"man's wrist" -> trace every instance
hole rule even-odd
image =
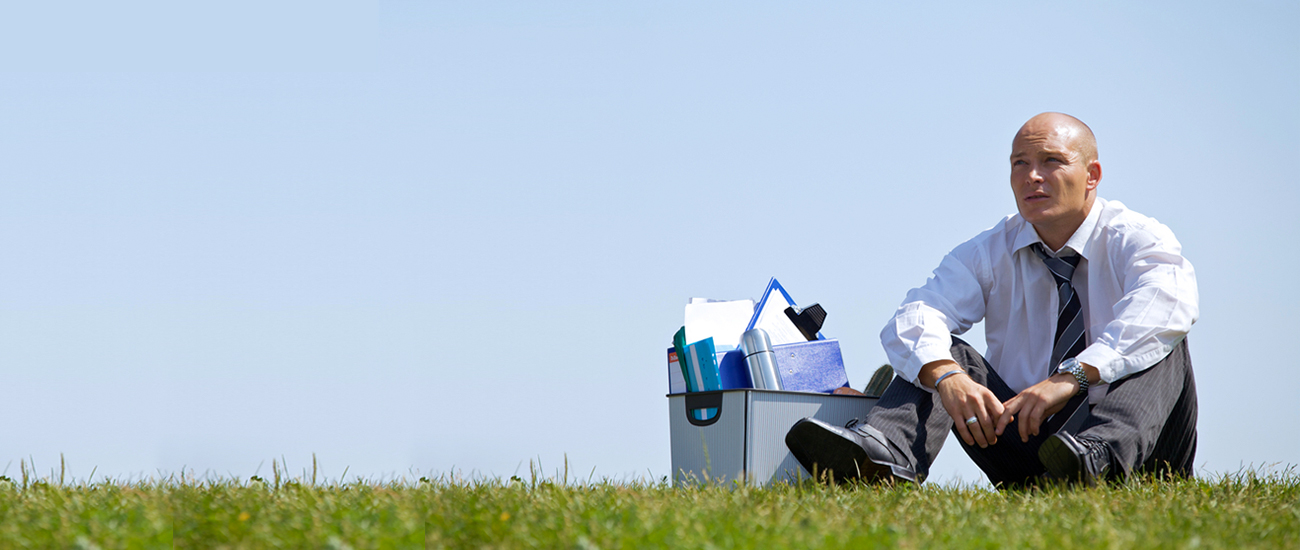
[[[933,361],[922,366],[917,378],[923,388],[935,388],[934,383],[943,375],[954,370],[961,370],[961,367],[954,361],[950,359]]]
[[[1057,379],[1058,382],[1072,385],[1074,388],[1071,395],[1078,395],[1080,386],[1077,380],[1073,376],[1068,373],[1058,372],[1053,374],[1051,378]]]
[[[1076,389],[1075,394],[1084,393],[1088,390],[1089,384],[1089,379],[1088,374],[1083,365],[1077,358],[1072,357],[1065,360],[1057,367],[1056,374],[1066,375],[1075,381]]]
[[[963,369],[957,368],[938,377],[935,381],[934,385],[934,389],[937,391],[939,388],[940,383],[949,377],[955,375],[965,375],[967,374]]]

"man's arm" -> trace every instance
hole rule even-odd
[[[1181,246],[1168,227],[1153,222],[1131,230],[1122,238],[1115,238],[1106,252],[1112,266],[1120,267],[1124,296],[1113,306],[1114,318],[1077,358],[1082,363],[1090,385],[1102,382],[1111,383],[1152,366],[1164,358],[1185,336],[1199,315],[1197,286],[1193,267],[1181,254]],[[1021,418],[1019,429],[1022,440],[1039,433],[1041,421],[1062,409],[1067,401],[1078,392],[1078,383],[1069,375],[1057,374],[1027,389],[1006,403],[995,432],[999,436],[1017,413]]]
[[[881,333],[882,343],[898,374],[924,390],[938,392],[946,412],[953,418],[959,434],[967,444],[985,447],[996,442],[994,431],[996,420],[1002,413],[1003,406],[991,392],[962,373],[945,377],[936,390],[935,383],[945,373],[962,370],[951,356],[951,333],[963,333],[985,316],[984,286],[991,282],[976,241],[979,237],[958,247],[945,257],[925,285],[910,292],[902,305]],[[967,425],[965,419],[976,417],[977,424]]]
[[[1093,366],[1098,370],[1101,381],[1111,383],[1151,367],[1165,357],[1182,341],[1199,315],[1199,296],[1194,268],[1181,254],[1181,245],[1168,228],[1152,220],[1149,224],[1114,241],[1108,251],[1122,275],[1123,297],[1113,306],[1114,318],[1078,357],[1081,362]]]
[[[947,254],[923,286],[910,290],[899,308],[880,333],[883,348],[899,376],[928,391],[933,389],[918,379],[923,366],[936,361],[953,359],[950,349],[952,344],[951,334],[962,334],[985,316],[985,305],[982,281],[987,275],[980,266],[979,253],[975,244],[967,242]]]

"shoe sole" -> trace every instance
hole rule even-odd
[[[1056,479],[1075,481],[1081,479],[1084,468],[1080,454],[1073,449],[1068,443],[1059,437],[1054,436],[1048,438],[1042,443],[1038,452],[1040,461],[1049,473]]]
[[[815,476],[829,475],[837,484],[860,478],[870,482],[882,479],[892,479],[892,471],[890,467],[874,463],[868,458],[865,450],[857,444],[813,421],[803,420],[796,424],[786,436],[785,441],[794,456],[807,471]]]

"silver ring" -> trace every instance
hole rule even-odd
[[[965,424],[969,426],[969,425],[973,425],[978,423],[978,419],[975,415],[965,420]]]

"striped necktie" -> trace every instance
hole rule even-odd
[[[1080,300],[1071,283],[1072,276],[1081,258],[1079,254],[1057,258],[1049,255],[1041,243],[1035,243],[1032,248],[1051,272],[1056,283],[1059,297],[1058,316],[1048,376],[1056,372],[1057,366],[1066,359],[1076,356],[1085,349],[1085,324]]]

